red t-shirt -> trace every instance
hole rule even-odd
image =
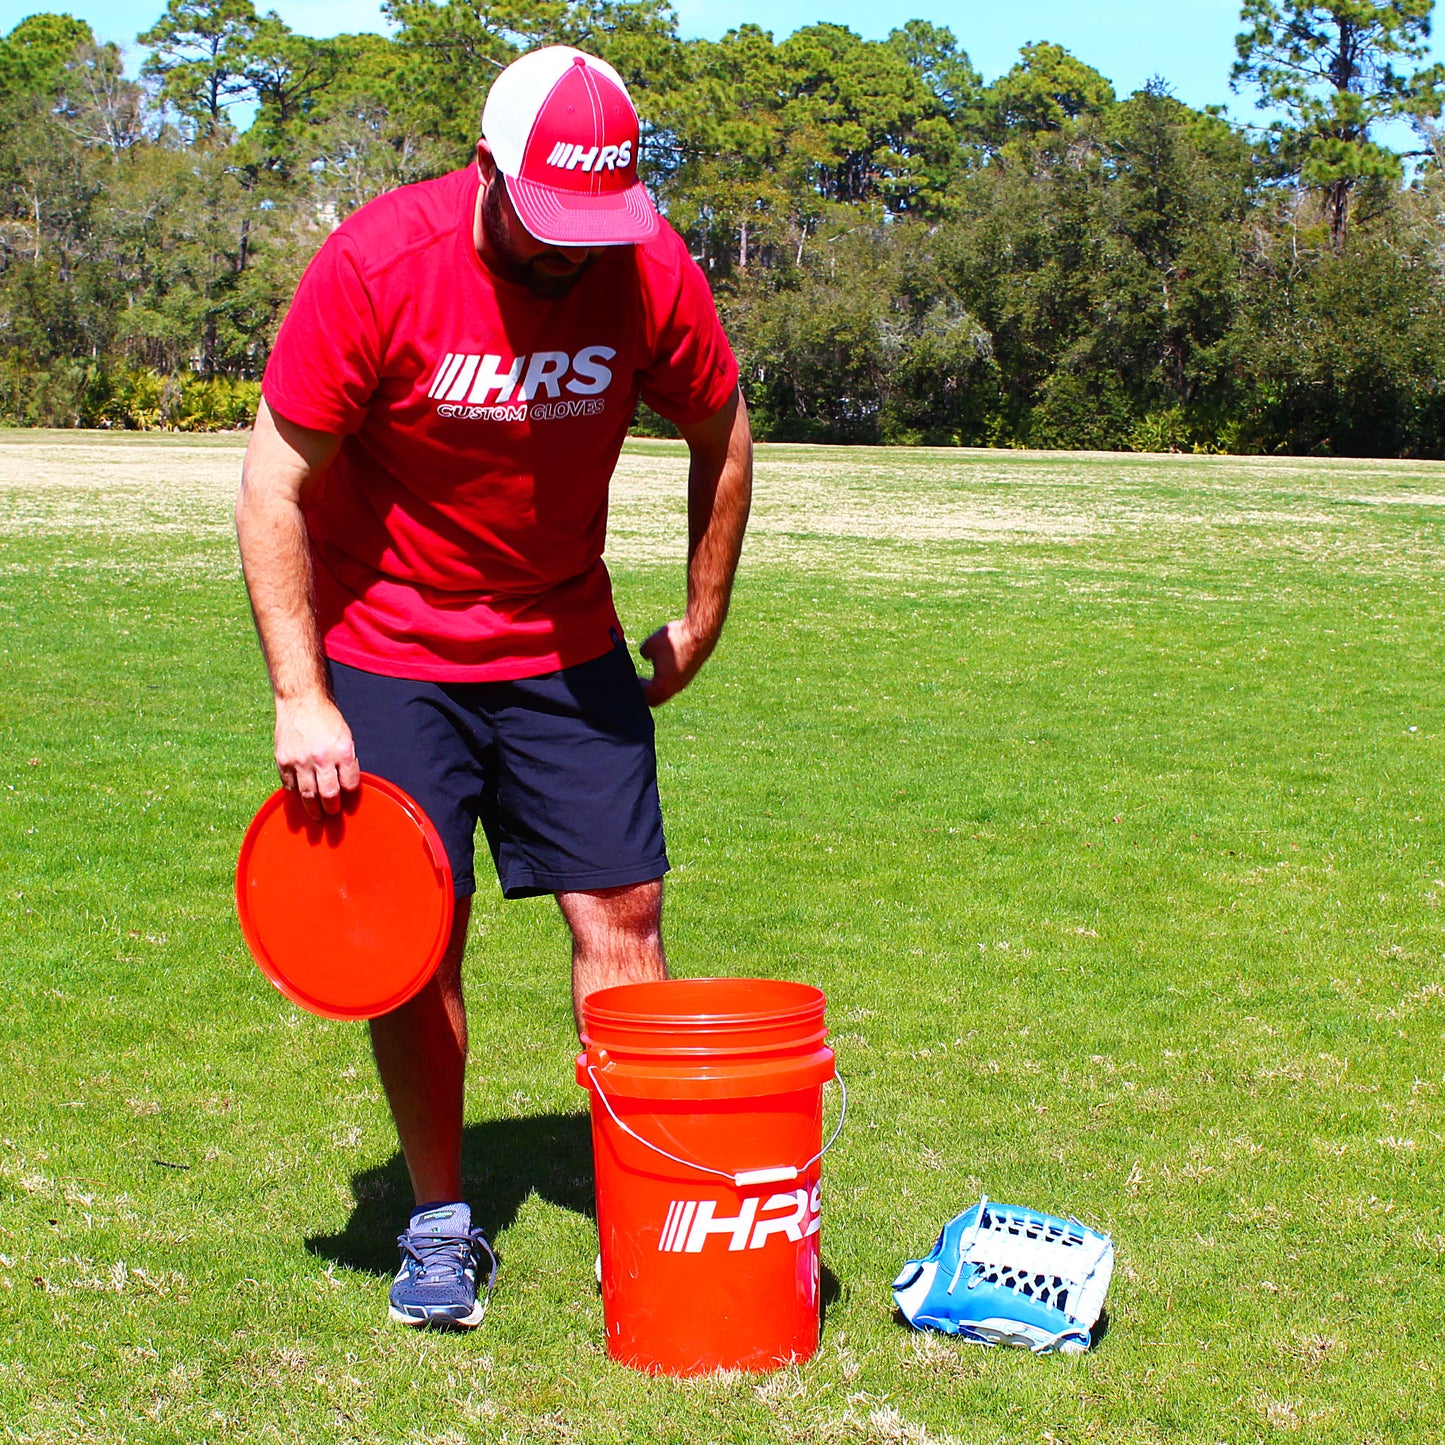
[[[278,336],[263,381],[264,394],[273,411],[303,427],[345,436],[340,451],[307,500],[319,623],[328,657],[367,671],[430,680],[492,680],[532,676],[589,660],[607,651],[617,620],[603,554],[609,481],[640,394],[658,413],[682,425],[708,418],[725,404],[737,384],[737,367],[704,278],[679,236],[666,225],[645,245],[608,248],[566,297],[549,301],[491,275],[472,242],[477,173],[472,167],[380,197],[345,220],[312,260]]]

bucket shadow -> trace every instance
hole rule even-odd
[[[843,1292],[839,1279],[827,1264],[823,1262],[820,1273],[820,1325],[825,1328],[829,1309],[842,1298]]]
[[[473,1221],[492,1243],[514,1222],[523,1203],[535,1192],[541,1199],[595,1220],[591,1124],[587,1113],[564,1114],[552,1113],[476,1123],[464,1129],[462,1159],[464,1191],[472,1207]],[[343,1266],[389,1278],[397,1267],[396,1237],[405,1227],[413,1198],[403,1156],[398,1149],[382,1164],[357,1172],[351,1178],[355,1207],[340,1233],[306,1237],[307,1251]],[[843,1289],[837,1276],[824,1262],[820,1277],[821,1320],[825,1325],[829,1308],[843,1299]]]
[[[468,1126],[464,1131],[462,1160],[464,1191],[471,1204],[474,1223],[493,1241],[514,1222],[522,1205],[534,1191],[543,1200],[595,1219],[591,1130],[588,1115],[552,1113],[488,1121]],[[309,1236],[304,1243],[311,1253],[347,1267],[389,1277],[396,1270],[396,1236],[405,1228],[412,1201],[410,1183],[400,1150],[383,1163],[352,1175],[352,1190],[357,1203],[341,1233]]]

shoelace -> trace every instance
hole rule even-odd
[[[985,1224],[988,1199],[986,1195],[981,1200],[978,1217],[967,1233],[961,1236],[958,1243],[958,1261],[946,1294],[952,1296],[965,1268],[970,1262],[969,1255]]]
[[[473,1229],[465,1236],[440,1235],[434,1236],[408,1233],[398,1236],[398,1244],[403,1254],[416,1262],[418,1283],[435,1283],[442,1274],[454,1279],[464,1278],[467,1267],[479,1253],[484,1254],[490,1266],[484,1287],[489,1293],[496,1273],[496,1259],[481,1230]]]

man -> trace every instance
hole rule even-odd
[[[363,768],[393,780],[420,802],[446,843],[459,900],[454,931],[436,978],[414,1001],[371,1024],[374,1050],[417,1200],[390,1295],[390,1317],[411,1325],[473,1326],[481,1319],[491,1278],[477,1273],[493,1257],[462,1198],[460,1163],[466,1028],[460,973],[473,879],[473,828],[481,821],[506,897],[553,893],[571,930],[573,1006],[597,988],[667,976],[660,927],[664,855],[650,711],[690,683],[716,644],[724,621],[751,497],[751,439],[734,363],[704,279],[678,236],[661,222],[637,177],[638,119],[621,80],[608,64],[563,46],[527,53],[493,81],[473,167],[381,197],[342,223],[313,259],[277,338],[245,464],[236,520],[248,589],[276,700],[275,757],[282,781],[314,813],[335,812]],[[608,484],[639,394],[678,426],[690,449],[687,609],[641,644],[653,674],[641,683],[625,648],[602,559]]]

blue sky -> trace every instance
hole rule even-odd
[[[1021,45],[1034,40],[1056,40],[1107,76],[1122,96],[1143,85],[1153,75],[1162,75],[1179,98],[1194,105],[1223,104],[1237,120],[1254,119],[1252,98],[1232,95],[1227,84],[1239,11],[1238,0],[1028,0],[1012,4],[983,4],[954,0],[776,0],[675,0],[683,36],[715,38],[734,26],[751,21],[771,29],[777,39],[821,18],[847,25],[867,38],[880,38],[908,18],[922,18],[949,27],[987,80],[1012,66]],[[37,9],[64,10],[88,21],[100,37],[128,45],[164,11],[164,0],[41,0],[0,0],[0,33]],[[320,36],[346,30],[385,29],[377,0],[260,0],[257,9],[274,8],[295,31]]]

